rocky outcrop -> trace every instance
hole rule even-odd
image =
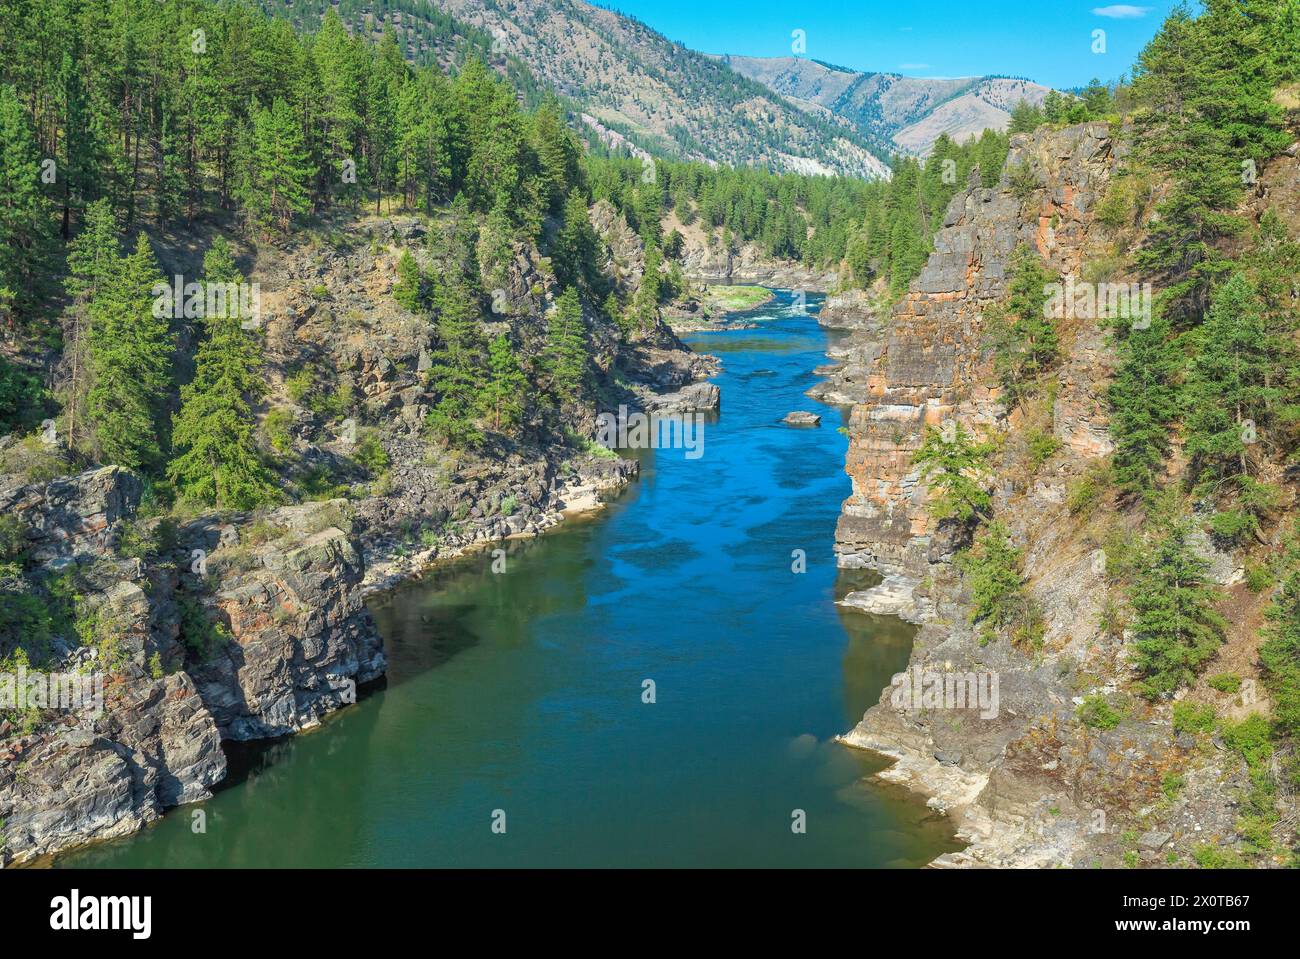
[[[91,841],[126,836],[159,817],[166,808],[210,797],[209,788],[225,777],[226,765],[218,731],[189,677],[182,672],[154,680],[138,672],[116,677],[106,696],[104,714],[71,716],[35,734],[0,744],[0,821],[4,821],[4,842],[0,858],[5,863],[22,863]]]
[[[380,677],[387,667],[380,637],[361,600],[365,566],[348,533],[331,523],[343,522],[344,502],[277,510],[264,521],[288,529],[284,536],[253,549],[255,568],[245,572],[238,568],[245,559],[234,560],[209,604],[227,626],[232,640],[193,670],[195,681],[224,738],[244,740],[282,736],[315,725],[327,713],[355,701],[357,686]],[[210,559],[214,568],[223,569],[223,551],[219,550]],[[227,551],[241,550],[235,543]]]
[[[853,330],[874,329],[881,327],[880,294],[872,291],[857,289],[849,289],[828,295],[817,315],[819,325],[831,329]]]
[[[931,807],[950,816],[968,848],[935,861],[937,866],[1189,865],[1200,846],[1229,848],[1242,842],[1234,826],[1246,773],[1243,761],[1209,736],[1174,728],[1172,703],[1150,703],[1133,693],[1132,649],[1115,623],[1100,536],[1133,537],[1136,518],[1106,506],[1105,525],[1093,525],[1068,507],[1067,485],[1110,451],[1102,397],[1113,363],[1099,322],[1091,316],[1058,318],[1063,360],[1038,410],[1005,416],[983,335],[983,310],[1006,292],[1008,257],[1019,243],[1029,243],[1064,280],[1079,280],[1085,261],[1109,250],[1113,237],[1093,220],[1092,209],[1126,150],[1105,125],[1091,124],[1015,137],[1002,182],[994,189],[973,188],[954,198],[928,264],[894,314],[870,373],[868,397],[852,410],[847,468],[854,481],[836,535],[841,565],[875,568],[886,575],[880,585],[845,596],[842,605],[919,624],[908,666],[842,741],[895,760],[879,777],[924,794]],[[911,465],[923,428],[953,417],[973,429],[992,425],[1006,439],[993,492],[995,514],[1023,555],[1029,629],[987,632],[971,623],[970,583],[952,561],[956,544],[947,525],[937,525],[926,510],[926,492]],[[1057,440],[1057,452],[1028,469],[1022,452],[1029,414]],[[1243,575],[1240,566],[1199,536],[1194,541],[1220,584],[1231,585]],[[1105,716],[1087,711],[1105,703]]]
[[[142,481],[131,471],[111,466],[44,483],[0,486],[0,495],[26,530],[30,545],[19,590],[55,575],[67,577],[80,594],[78,634],[56,634],[43,674],[82,675],[103,693],[99,701],[52,704],[26,734],[0,722],[0,822],[5,823],[0,863],[25,863],[87,842],[126,835],[159,817],[167,808],[208,798],[227,770],[221,740],[275,736],[301,729],[355,698],[356,685],[381,676],[386,664],[379,635],[361,601],[364,564],[351,536],[340,528],[342,501],[282,509],[263,517],[261,528],[280,532],[264,543],[240,543],[241,517],[201,517],[180,527],[141,558],[122,555],[129,523],[135,536],[163,536],[157,522],[137,520]],[[197,609],[216,638],[211,649],[186,648],[195,625],[183,621]]]
[[[805,427],[814,427],[820,425],[821,419],[820,415],[806,411],[791,411],[781,420],[785,425]]]
[[[1016,194],[1007,171],[995,188],[974,187],[954,196],[926,266],[892,314],[880,351],[871,364],[867,400],[854,408],[849,425],[851,439],[847,469],[854,486],[837,527],[837,551],[845,563],[896,572],[924,573],[937,529],[925,509],[925,493],[910,462],[926,427],[953,417],[974,424],[991,422],[998,414],[997,392],[991,383],[991,357],[984,345],[983,309],[1004,295],[1011,252],[1021,243],[1032,245],[1057,274],[1079,277],[1087,228],[1095,205],[1125,149],[1102,123],[1075,126],[1046,136],[1019,135],[1013,139],[1006,171],[1029,169],[1038,185],[1024,197]],[[1105,419],[1090,379],[1067,370],[1059,400],[1058,427],[1072,443],[1099,446],[1104,442]]]
[[[101,556],[108,552],[112,530],[119,520],[133,514],[140,501],[142,486],[138,475],[119,467],[109,466],[36,484],[24,485],[18,477],[0,477],[0,515],[17,517],[27,531],[31,559],[40,564],[65,562],[80,556]]]
[[[689,280],[706,284],[757,285],[810,292],[824,292],[834,287],[838,280],[837,272],[810,269],[795,261],[779,260],[767,256],[755,245],[747,242],[738,249],[727,250],[721,243],[710,244],[689,238],[680,259],[683,273]]]

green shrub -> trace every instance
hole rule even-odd
[[[1076,717],[1083,725],[1093,728],[1104,730],[1115,729],[1125,717],[1124,712],[1116,708],[1101,694],[1094,694],[1084,698],[1083,703],[1076,709]]]
[[[973,624],[983,624],[981,643],[992,641],[999,629],[1025,625],[1029,611],[1024,586],[1021,551],[1011,544],[1007,528],[1000,522],[992,522],[971,548],[958,555],[957,565],[969,581],[973,601],[970,619]]]
[[[1251,592],[1257,594],[1272,587],[1276,582],[1276,577],[1270,565],[1266,563],[1246,565],[1246,585]]]
[[[292,448],[292,438],[291,429],[294,419],[293,415],[290,410],[283,408],[275,408],[268,412],[263,423],[265,433],[270,446],[278,453],[288,453]]]
[[[1038,430],[1032,430],[1027,437],[1027,444],[1031,468],[1036,471],[1060,449],[1063,445],[1062,441],[1049,432]]]
[[[1194,860],[1201,869],[1242,869],[1249,867],[1241,856],[1233,850],[1207,844],[1202,844],[1194,849],[1192,855]]]
[[[1090,514],[1101,501],[1103,494],[1111,484],[1110,469],[1108,461],[1090,467],[1084,474],[1071,482],[1067,489],[1066,505],[1071,515],[1082,516]]]
[[[1211,706],[1185,702],[1178,702],[1173,705],[1172,714],[1172,724],[1175,734],[1188,733],[1196,734],[1210,732],[1214,729],[1216,718],[1215,709]]]
[[[1174,800],[1185,786],[1185,780],[1183,776],[1168,771],[1162,778],[1161,789],[1167,799]]]
[[[315,384],[315,378],[312,371],[309,367],[304,367],[287,378],[285,382],[285,391],[291,401],[298,405],[304,405],[303,401],[312,391]]]
[[[1237,693],[1240,689],[1242,681],[1240,675],[1225,673],[1211,677],[1207,680],[1207,684],[1212,688],[1218,691],[1226,693]]]
[[[179,614],[180,639],[191,656],[198,662],[206,662],[231,640],[228,630],[222,625],[213,621],[201,601],[194,596],[181,596],[177,602]]]
[[[375,431],[367,430],[357,442],[352,453],[352,458],[366,469],[372,477],[381,474],[390,464],[390,458]]]

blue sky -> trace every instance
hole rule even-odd
[[[1110,81],[1129,71],[1137,55],[1175,4],[1174,0],[1143,0],[1130,4],[1069,0],[925,0],[921,3],[893,0],[671,0],[595,0],[603,5],[634,16],[675,41],[702,52],[771,56],[791,55],[794,30],[804,31],[807,57],[858,69],[921,76],[1014,75],[1061,88],[1081,86],[1094,76]],[[1093,53],[1093,30],[1105,30],[1105,53]]]

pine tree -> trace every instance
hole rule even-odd
[[[299,123],[292,109],[282,100],[276,99],[271,108],[257,111],[254,123],[252,168],[241,197],[256,221],[264,228],[274,222],[281,231],[288,229],[293,215],[310,209],[309,185],[316,171],[310,161]]]
[[[1042,108],[1037,107],[1022,98],[1012,110],[1008,133],[1012,134],[1032,132],[1047,119]]]
[[[1008,409],[1013,409],[1035,392],[1039,380],[1059,359],[1058,337],[1053,319],[1045,313],[1051,296],[1049,286],[1056,278],[1044,266],[1038,254],[1026,244],[1020,244],[1012,254],[1005,310],[993,309],[986,318],[994,353],[994,365],[1002,386],[1004,403]]]
[[[1192,334],[1195,352],[1188,368],[1183,394],[1186,411],[1186,452],[1191,460],[1194,481],[1210,486],[1225,478],[1246,474],[1250,468],[1248,450],[1270,424],[1273,410],[1284,398],[1279,387],[1278,362],[1291,348],[1282,338],[1270,335],[1264,324],[1259,302],[1245,277],[1237,273],[1215,293],[1210,311],[1203,325]]]
[[[651,246],[645,253],[644,272],[639,286],[633,298],[632,309],[633,328],[643,331],[652,330],[659,319],[659,303],[662,293],[662,283],[660,269],[662,258],[657,248]]]
[[[981,624],[981,643],[986,644],[996,638],[997,632],[1015,626],[1026,627],[1030,604],[1025,592],[1025,581],[1022,570],[1023,562],[1021,552],[1011,541],[1009,529],[999,521],[993,521],[981,534],[971,548],[959,554],[957,563],[970,585],[972,599],[971,624]],[[1018,629],[1012,638],[1018,638],[1022,631]]]
[[[1120,364],[1106,393],[1111,413],[1109,427],[1115,445],[1111,474],[1125,496],[1147,496],[1156,490],[1163,463],[1170,447],[1170,431],[1178,413],[1177,380],[1182,363],[1171,337],[1167,321],[1158,317],[1145,329],[1132,329],[1120,345]]]
[[[545,353],[547,368],[550,374],[552,389],[561,402],[572,401],[583,390],[588,378],[588,353],[581,304],[576,288],[568,287],[558,298],[550,316]]]
[[[565,125],[560,104],[553,94],[547,97],[532,118],[531,138],[540,169],[539,178],[539,191],[544,213],[554,215],[562,213],[565,201],[570,190],[578,185],[581,177],[581,150],[571,131]]]
[[[589,219],[586,201],[577,191],[572,191],[566,201],[563,226],[556,240],[552,256],[556,278],[562,287],[573,286],[598,303],[604,286],[599,260],[600,242]]]
[[[427,424],[435,437],[451,447],[470,447],[482,442],[482,434],[476,422],[481,410],[480,388],[484,380],[482,367],[483,345],[476,296],[461,272],[454,270],[447,273],[437,285],[435,297],[439,343],[433,354],[433,364],[428,372],[429,384],[437,399],[427,418]]]
[[[1226,623],[1214,607],[1217,595],[1207,575],[1209,564],[1195,553],[1189,544],[1190,527],[1179,521],[1157,545],[1144,562],[1128,595],[1134,616],[1131,626],[1136,667],[1142,675],[1141,688],[1151,698],[1169,694],[1193,681],[1199,668],[1214,655],[1224,638]]]
[[[414,256],[407,250],[403,250],[398,262],[397,269],[398,280],[393,287],[392,294],[395,300],[408,310],[414,313],[424,312],[429,306],[429,294],[427,281]]]
[[[1149,240],[1136,257],[1139,268],[1166,279],[1165,314],[1177,325],[1189,324],[1206,309],[1211,290],[1231,270],[1217,241],[1241,231],[1243,223],[1235,214],[1251,166],[1282,150],[1290,140],[1281,126],[1281,109],[1274,101],[1257,21],[1244,15],[1237,0],[1209,0],[1204,14],[1195,18],[1187,7],[1176,7],[1139,57],[1132,93],[1141,108],[1136,113],[1138,157],[1156,170],[1173,176],[1176,185],[1158,208],[1159,219],[1151,226]]]
[[[85,389],[87,363],[85,334],[90,303],[111,283],[116,273],[121,256],[117,235],[117,225],[109,200],[100,198],[87,207],[83,228],[69,245],[67,259],[68,271],[64,287],[73,300],[71,328],[65,349],[65,359],[69,368],[70,377],[65,406],[65,426],[68,448],[77,449],[80,436],[82,399]]]
[[[1263,632],[1264,640],[1259,649],[1259,659],[1263,669],[1263,677],[1273,699],[1272,717],[1284,734],[1294,737],[1300,734],[1300,567],[1291,571],[1284,579],[1266,613],[1268,624]]]
[[[238,310],[227,310],[226,315],[205,317],[207,336],[197,350],[194,379],[181,390],[181,408],[173,419],[173,441],[177,453],[167,466],[167,473],[181,495],[203,503],[229,509],[249,509],[280,499],[276,478],[265,465],[254,439],[254,415],[249,401],[262,393],[260,348],[252,333],[242,328]],[[204,256],[205,283],[243,283],[228,243],[218,237]]]
[[[167,316],[155,314],[155,287],[159,282],[158,268],[145,234],[140,234],[133,252],[119,260],[109,282],[98,291],[90,306],[88,350],[93,381],[87,396],[86,411],[104,461],[134,468],[152,468],[161,461],[161,411],[171,384],[171,361],[174,344]]]
[[[491,342],[489,350],[487,387],[483,394],[483,405],[491,419],[494,430],[505,433],[513,433],[521,423],[529,384],[506,334],[501,334]]]
[[[925,427],[922,445],[914,454],[913,463],[929,490],[927,508],[934,517],[942,520],[953,519],[964,525],[985,519],[991,514],[992,500],[987,488],[988,478],[987,462],[993,451],[992,443],[978,441],[959,423],[953,423],[949,434],[932,427]]]
[[[12,328],[17,321],[31,318],[42,300],[48,277],[53,270],[50,208],[41,191],[41,170],[35,137],[13,86],[0,86],[0,325]]]

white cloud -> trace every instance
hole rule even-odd
[[[1116,19],[1130,19],[1144,17],[1151,8],[1120,4],[1096,8],[1093,8],[1092,13],[1097,16]]]

